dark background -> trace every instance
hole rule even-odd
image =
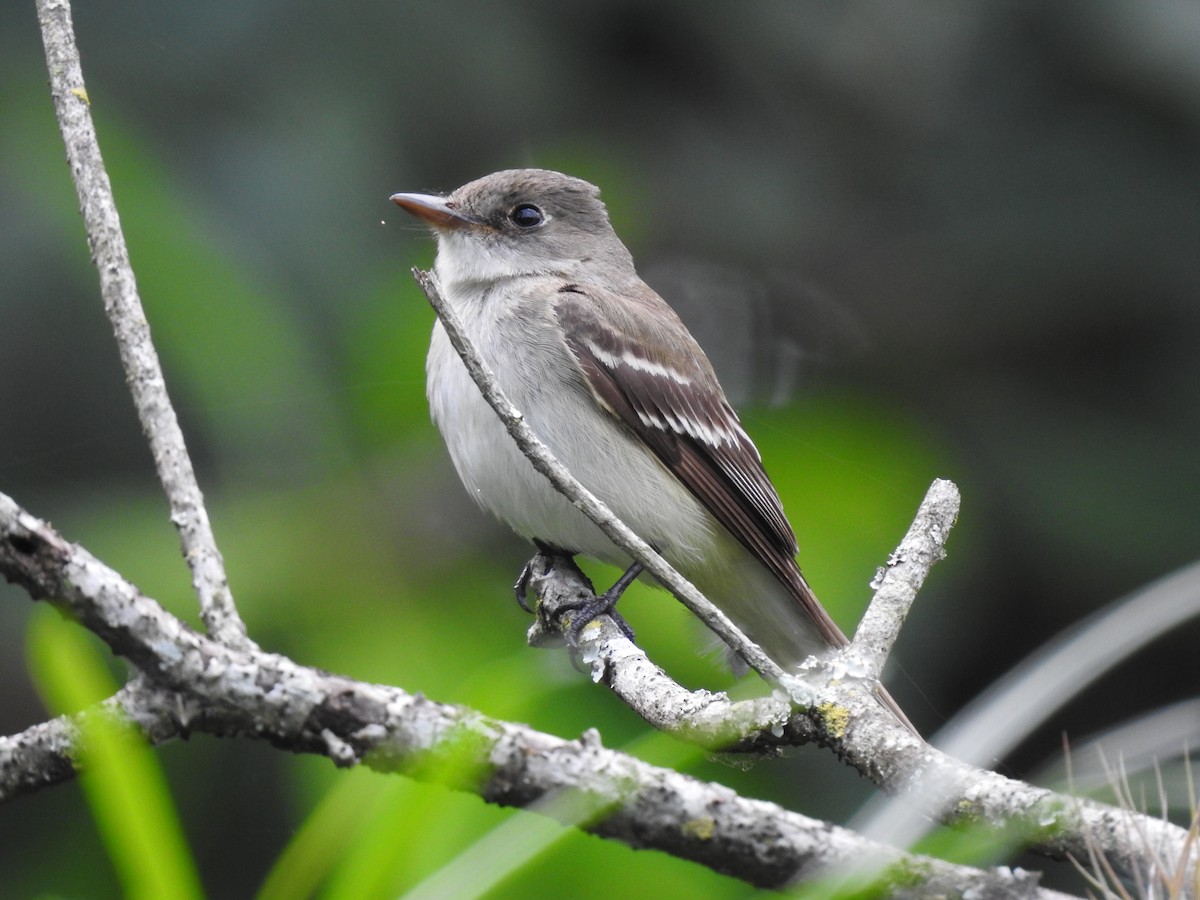
[[[554,167],[600,184],[616,225],[647,276],[692,324],[742,408],[797,530],[805,572],[842,626],[852,629],[874,571],[899,539],[931,478],[952,477],[964,492],[961,521],[900,642],[893,692],[927,733],[997,676],[1066,625],[1195,558],[1200,536],[1200,8],[1185,2],[742,3],[276,3],[83,3],[75,13],[88,90],[148,313],[242,611],[258,641],[299,661],[428,693],[569,736],[595,725],[612,747],[641,735],[644,726],[555,655],[523,648],[525,620],[507,590],[528,550],[473,508],[456,481],[423,405],[423,355],[432,316],[406,272],[432,260],[432,240],[386,201],[397,190],[447,190],[497,168]],[[50,102],[32,2],[0,10],[0,487],[193,622],[189,583],[107,330]],[[341,777],[322,761],[293,759],[257,745],[200,738],[161,751],[209,892],[248,896],[317,798]],[[15,897],[50,891],[104,897],[118,890],[74,785],[0,807],[0,880]],[[1061,744],[1194,692],[1196,627],[1165,638],[1090,688],[1006,761],[1014,775],[1057,755]],[[742,769],[698,760],[691,770],[814,815],[843,819],[869,795],[869,786],[816,750]],[[698,896],[738,896],[744,888],[689,866],[575,837],[501,889],[515,895],[579,871],[584,859],[637,880],[671,878]],[[653,653],[688,683],[721,688],[730,679],[690,650],[696,633],[665,595],[643,592],[625,610]],[[26,597],[0,586],[0,731],[16,732],[45,717],[24,667]],[[429,801],[420,832],[440,849],[414,852],[410,881],[503,814],[446,792]],[[58,865],[68,843],[78,864]]]

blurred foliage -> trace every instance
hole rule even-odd
[[[78,762],[82,769],[80,782],[126,897],[148,900],[170,896],[185,900],[202,896],[199,881],[156,754],[136,728],[99,716],[92,716],[83,724],[78,744]],[[106,655],[94,639],[64,621],[49,607],[40,607],[31,619],[30,660],[37,685],[49,710],[58,716],[90,708],[116,692],[119,686],[104,669]]]
[[[902,636],[893,692],[928,730],[1046,636],[1133,587],[1192,558],[1200,544],[1200,360],[1195,353],[1200,233],[1200,15],[1193,4],[984,0],[955,3],[744,4],[528,2],[321,5],[279,0],[257,4],[85,4],[75,11],[90,97],[145,302],[240,607],[258,641],[308,664],[391,684],[569,737],[597,727],[606,743],[816,816],[844,820],[870,793],[869,786],[817,750],[755,763],[705,757],[654,734],[556,653],[527,650],[509,587],[528,549],[477,512],[456,482],[424,407],[423,355],[433,317],[407,271],[432,260],[432,241],[386,203],[394,190],[450,189],[485,172],[527,163],[559,168],[600,184],[619,233],[711,352],[763,454],[799,536],[803,569],[842,626],[850,629],[931,478],[953,477],[965,494],[962,522]],[[194,624],[189,583],[104,321],[50,105],[32,3],[0,9],[0,422],[0,487]],[[517,898],[558,886],[572,896],[747,896],[746,886],[660,854],[628,851],[528,813],[498,810],[448,788],[285,757],[268,747],[199,737],[158,750],[205,888],[214,896],[391,896],[422,884]],[[78,784],[0,806],[0,879],[5,896],[118,896],[123,890]],[[1121,667],[1008,761],[1016,774],[1058,751],[1058,732],[1077,734],[1193,691],[1194,629]],[[685,683],[717,689],[734,684],[712,653],[695,653],[699,630],[666,595],[637,586],[623,607],[648,649]],[[46,717],[21,663],[30,603],[7,585],[0,588],[0,730],[12,733]],[[588,566],[598,584],[614,573]]]

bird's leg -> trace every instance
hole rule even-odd
[[[577,604],[564,605],[559,612],[570,610],[575,613],[566,635],[569,646],[575,646],[582,629],[589,623],[601,615],[608,615],[622,632],[631,642],[635,640],[635,635],[633,630],[622,616],[616,612],[615,606],[625,591],[642,572],[644,568],[640,562],[634,561],[615,583],[604,593]]]

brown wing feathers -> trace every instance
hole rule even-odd
[[[643,286],[646,296],[631,297],[590,286],[570,285],[560,290],[557,312],[569,348],[576,357],[596,398],[642,439],[693,494],[751,553],[761,560],[788,589],[831,647],[845,645],[846,639],[807,586],[794,559],[796,541],[777,494],[765,472],[758,453],[725,398],[702,352],[682,328],[667,333],[654,327],[651,314],[675,316],[663,301]],[[661,341],[633,342],[628,332],[649,333]],[[684,335],[689,346],[672,346],[665,342],[675,335]],[[605,303],[606,315],[603,322],[593,307]]]

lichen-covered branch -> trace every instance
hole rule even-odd
[[[1032,848],[1053,857],[1089,858],[1089,844],[1099,849],[1118,873],[1149,873],[1162,859],[1197,866],[1197,851],[1184,829],[1136,812],[1066,796],[962,763],[914,737],[853,680],[842,683],[834,675],[813,684],[819,698],[814,711],[784,715],[784,703],[765,697],[757,707],[731,703],[726,696],[684,690],[658,669],[610,622],[603,617],[580,634],[580,652],[597,680],[605,683],[648,722],[708,746],[720,746],[727,739],[726,749],[760,749],[815,740],[830,747],[839,757],[887,791],[900,796],[932,820],[984,822],[997,827],[1023,827]],[[940,541],[927,526],[951,520],[956,497],[934,484],[919,514],[902,546],[914,550],[910,540],[926,534],[924,549],[901,562],[893,553],[899,592],[911,590],[937,558],[934,548]],[[549,592],[550,603],[568,605],[591,587],[573,566],[548,558],[534,566],[536,590]],[[530,632],[539,643],[555,628],[569,627],[569,622],[557,621],[552,610]],[[750,729],[757,718],[766,726],[766,732],[755,735]],[[721,712],[729,712],[730,722],[720,722]]]
[[[725,692],[688,691],[672,679],[606,615],[587,624],[577,638],[578,660],[590,670],[593,681],[604,684],[651,726],[707,748],[731,752],[763,752],[774,747],[802,744],[813,739],[814,729],[808,717],[796,715],[788,701],[772,696],[734,702]],[[571,628],[571,612],[584,600],[594,598],[594,586],[570,559],[539,552],[530,562],[528,587],[538,597],[537,618],[528,635],[530,646],[563,645],[565,632]]]
[[[87,715],[125,714],[156,743],[191,732],[265,739],[284,749],[326,755],[339,765],[366,764],[384,771],[419,772],[422,778],[445,778],[498,804],[554,810],[544,799],[572,793],[588,813],[570,820],[591,832],[638,847],[656,848],[767,888],[842,871],[882,873],[888,896],[917,897],[937,893],[1049,898],[1057,895],[1036,888],[1036,876],[1002,869],[986,872],[910,855],[762,801],[744,799],[726,787],[705,783],[602,747],[594,732],[572,742],[384,686],[364,683],[296,664],[283,656],[225,645],[195,632],[77,545],[71,543],[0,494],[0,572],[36,597],[51,598],[138,666],[145,676]],[[79,717],[63,717],[0,740],[0,800],[72,777]],[[435,754],[449,754],[455,763],[441,771],[427,763]]]

